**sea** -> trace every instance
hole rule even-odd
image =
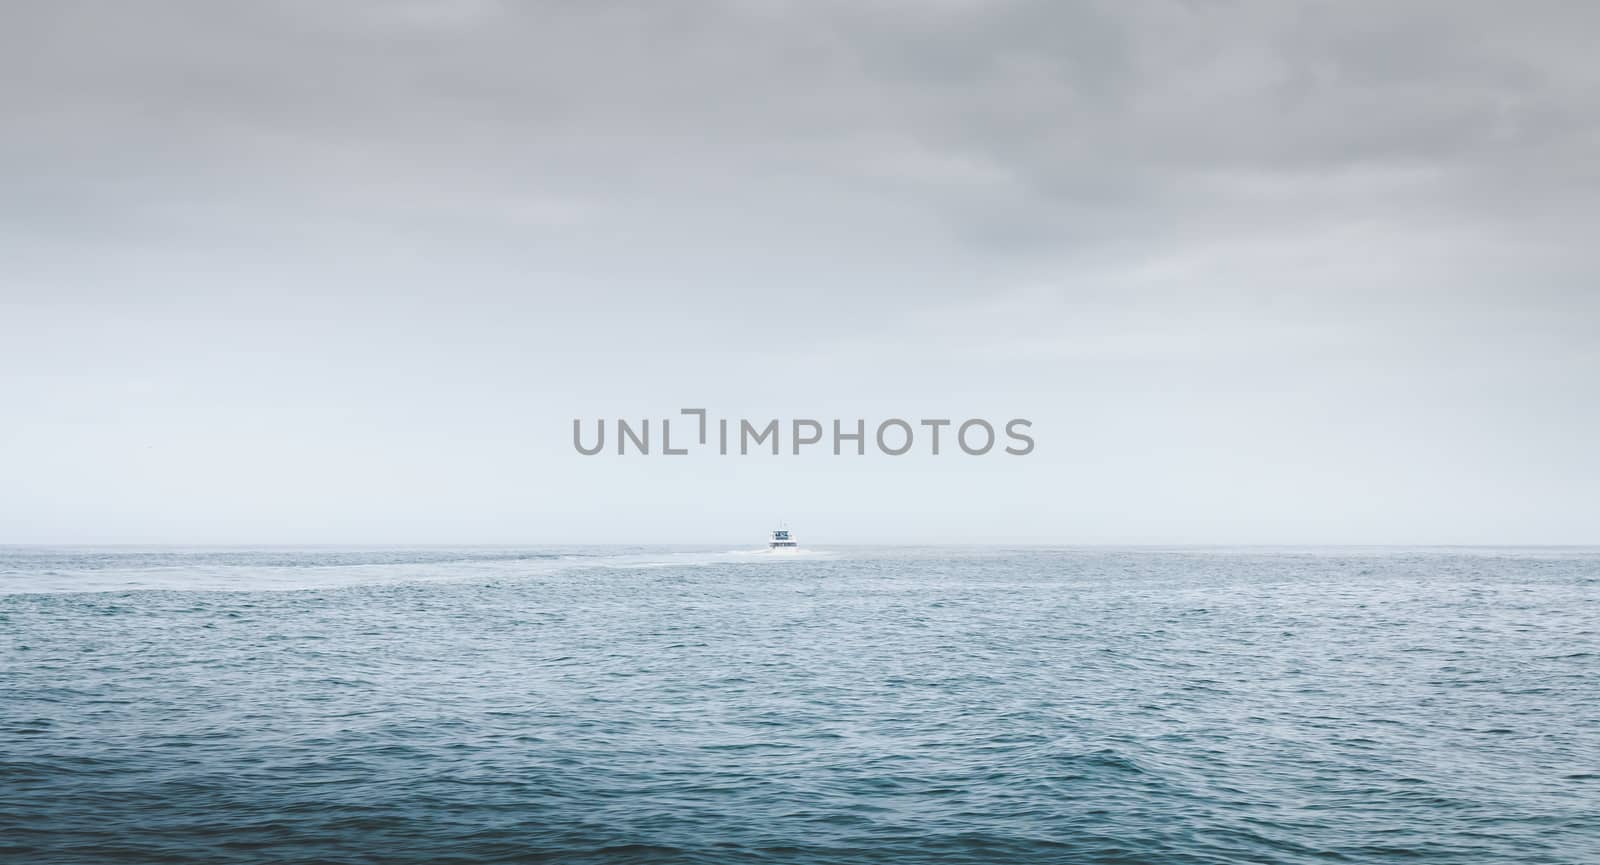
[[[1600,548],[1295,548],[845,547],[782,553],[719,547],[227,548],[0,547],[0,861],[8,863],[1321,863],[1600,863]]]

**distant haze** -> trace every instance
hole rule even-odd
[[[1600,543],[1600,123],[1597,3],[971,2],[143,2],[22,1],[0,6],[0,543],[756,543],[783,518],[805,543]],[[1038,449],[1027,456],[579,456],[571,444],[572,419],[669,417],[690,406],[731,418],[1031,418]]]

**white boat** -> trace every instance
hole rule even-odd
[[[798,545],[791,532],[786,528],[779,528],[771,531],[769,541],[769,549],[775,550],[780,549],[795,549]]]

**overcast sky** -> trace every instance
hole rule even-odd
[[[461,0],[255,2],[26,0],[0,5],[0,542],[757,542],[782,517],[808,542],[1600,543],[1600,65],[1592,58],[1600,3],[516,2]],[[1027,457],[580,457],[570,444],[573,418],[664,417],[692,405],[732,418],[1030,417],[1038,449]]]

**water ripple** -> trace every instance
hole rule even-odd
[[[36,863],[143,862],[629,862],[1600,863],[1600,605],[1594,592],[1600,553],[1581,550],[844,550],[787,561],[722,550],[6,550],[0,561],[0,860]]]

